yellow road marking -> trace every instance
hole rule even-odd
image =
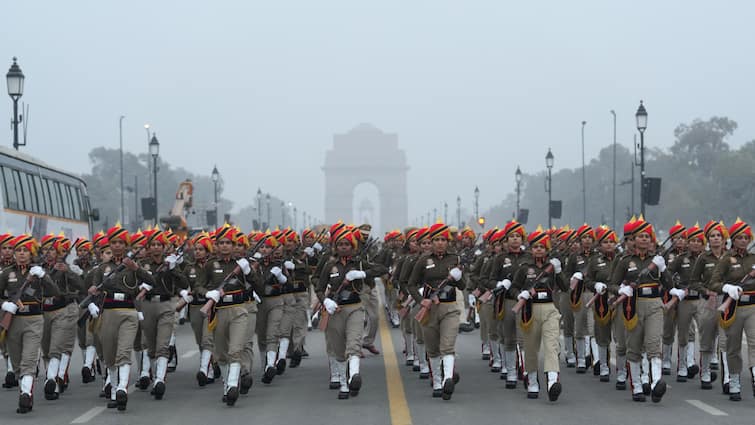
[[[390,331],[384,309],[380,307],[380,319],[379,323],[382,345],[390,412],[392,425],[412,425],[411,415],[406,397],[396,355],[394,348]]]

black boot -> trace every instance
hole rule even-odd
[[[253,381],[251,373],[246,373],[241,376],[239,382],[240,386],[239,390],[240,394],[247,394],[252,386],[253,386]]]
[[[23,393],[19,396],[19,403],[17,411],[18,414],[25,414],[32,410],[32,398],[29,394]]]

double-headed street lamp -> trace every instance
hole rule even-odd
[[[517,198],[516,199],[516,217],[515,215],[516,220],[520,220],[520,201],[521,187],[522,173],[518,165],[515,173],[516,191]]]
[[[547,174],[546,187],[546,191],[548,194],[548,229],[552,228],[552,168],[554,164],[554,157],[552,153],[550,148],[549,148],[545,158],[546,160]]]
[[[13,63],[6,75],[7,91],[13,102],[13,118],[12,122],[13,130],[13,146],[17,151],[19,146],[25,146],[25,143],[19,143],[18,126],[22,119],[18,113],[18,100],[23,95],[24,81],[25,77],[17,63],[17,58],[13,56]]]
[[[647,127],[647,112],[641,99],[639,107],[636,113],[636,124],[640,134],[640,151],[641,191],[640,195],[641,213],[645,217],[646,189],[645,172],[644,149],[644,132]]]
[[[214,186],[214,208],[215,214],[214,227],[218,229],[218,189],[219,173],[216,166],[214,166],[211,176]]]
[[[153,195],[155,211],[155,215],[154,222],[156,226],[158,222],[158,205],[157,182],[157,170],[158,172],[157,164],[159,153],[159,143],[155,133],[153,133],[149,145],[149,152],[153,159]]]

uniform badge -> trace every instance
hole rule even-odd
[[[633,271],[637,270],[637,265],[634,261],[630,261],[628,265],[628,271]]]
[[[144,264],[143,267],[145,270],[149,271],[150,269],[150,264]]]
[[[11,272],[8,274],[8,278],[9,280],[14,279],[18,279],[16,278],[16,274],[15,272]]]
[[[676,257],[677,256],[673,253],[670,253],[668,257],[668,261],[669,263],[674,261]]]
[[[733,256],[729,257],[730,259],[730,263],[733,264],[737,264],[737,259],[734,257]]]
[[[503,267],[508,267],[512,265],[512,262],[510,258],[506,257],[505,259],[504,257]]]
[[[213,264],[213,268],[221,268],[220,263],[218,261],[214,261]]]
[[[333,278],[338,277],[339,275],[339,271],[337,267],[335,266],[333,266],[331,270],[330,277]]]
[[[107,275],[111,273],[111,268],[109,265],[105,267],[103,271],[105,275]]]
[[[526,274],[527,279],[535,279],[537,276],[535,269],[531,267],[529,267],[527,271],[527,276]]]

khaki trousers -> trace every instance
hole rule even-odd
[[[695,325],[699,320],[699,312],[700,300],[687,300],[685,299],[677,304],[677,309],[676,313],[677,317],[676,321],[678,342],[679,347],[686,347],[689,341],[694,341],[695,330],[696,326]],[[679,353],[686,355],[680,348]]]
[[[189,305],[189,317],[191,326],[195,337],[195,341],[200,351],[205,350],[214,351],[214,346],[213,333],[208,331],[207,326],[207,319],[200,311],[203,305]]]
[[[329,317],[327,327],[325,331],[329,354],[340,362],[346,361],[350,356],[359,356],[361,353],[364,328],[365,310],[361,303],[340,306],[338,311]]]
[[[700,332],[699,345],[699,351],[702,353],[710,353],[716,355],[712,352],[715,346],[715,340],[719,332],[719,318],[720,316],[715,308],[719,304],[715,304],[711,307],[708,300],[700,299],[698,302],[698,315],[697,319],[699,332]]]
[[[244,348],[241,353],[241,358],[242,374],[250,373],[253,369],[254,353],[254,337],[256,330],[256,325],[258,309],[257,306],[256,301],[252,300],[245,303],[245,307],[248,314]]]
[[[138,324],[138,318],[136,310],[132,308],[125,308],[121,309],[116,308],[112,309],[103,309],[100,320],[101,322],[99,331],[100,339],[102,345],[103,361],[108,368],[117,367],[124,365],[130,365],[135,337],[137,332]]]
[[[630,362],[640,362],[642,357],[642,353],[646,351],[648,359],[659,357],[662,355],[661,347],[663,332],[663,313],[662,302],[660,296],[655,298],[638,298],[636,302],[638,322],[632,330],[627,329],[627,360]]]
[[[736,308],[734,321],[725,331],[727,339],[727,355],[729,370],[730,374],[740,374],[743,368],[742,349],[742,335],[745,335],[748,347],[748,369],[755,366],[755,305],[739,306]]]
[[[244,304],[239,304],[235,305],[216,308],[217,324],[213,331],[214,349],[214,357],[220,364],[240,363],[242,360],[242,351],[244,351],[247,336],[248,316],[249,314],[247,308]]]
[[[379,301],[377,295],[377,288],[370,288],[369,285],[364,285],[362,291],[360,292],[361,304],[362,304],[366,314],[367,320],[363,343],[364,346],[373,345],[377,334],[378,324],[378,307]]]
[[[277,351],[279,342],[279,330],[281,321],[283,316],[284,302],[284,296],[267,297],[263,298],[258,310],[256,330],[260,352]]]
[[[42,314],[37,315],[25,316],[14,316],[6,335],[5,344],[17,377],[28,375],[34,376],[36,373],[44,325],[44,319]]]
[[[517,325],[517,315],[512,312],[513,307],[516,305],[517,301],[506,298],[504,301],[504,316],[503,320],[496,320],[497,328],[497,332],[499,336],[499,341],[503,346],[503,351],[516,351],[516,347],[517,343],[523,343],[524,339],[521,329]]]
[[[293,311],[294,317],[292,335],[292,346],[293,350],[302,350],[307,332],[308,321],[307,316],[307,309],[309,305],[309,296],[306,292],[294,293],[295,301]]]
[[[422,326],[423,337],[426,348],[427,356],[430,358],[438,357],[444,355],[451,355],[455,354],[455,346],[460,320],[460,312],[456,301],[451,302],[442,302],[431,306],[429,314],[429,319],[426,325]]]
[[[71,354],[76,340],[76,324],[78,317],[78,307],[75,303],[71,303],[66,306],[57,310],[43,313],[44,319],[44,327],[41,345],[44,360],[52,358],[60,359],[62,353]]]
[[[544,361],[544,366],[543,370],[547,372],[559,372],[559,367],[558,356],[560,351],[559,336],[559,323],[561,315],[553,302],[547,303],[532,303],[532,322],[526,330],[523,329],[525,352],[525,363],[527,372],[537,372],[539,363],[538,357],[542,347]]]
[[[294,326],[295,314],[295,309],[296,299],[294,293],[288,293],[283,295],[282,294],[283,302],[282,317],[279,325],[278,334],[279,338],[284,338],[282,337],[290,338]]]
[[[480,338],[483,344],[491,341],[499,341],[499,336],[496,322],[494,315],[494,307],[492,301],[481,303],[478,311],[480,322]]]
[[[142,312],[145,318],[141,323],[142,346],[148,351],[149,358],[163,357],[168,358],[170,354],[169,345],[175,319],[175,302],[170,300],[166,301],[156,302],[144,300],[142,304]]]

